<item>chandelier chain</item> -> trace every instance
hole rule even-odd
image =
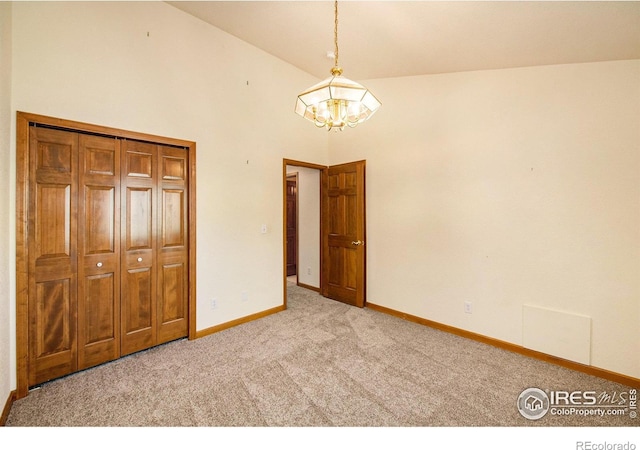
[[[381,104],[370,91],[363,86],[342,76],[343,71],[339,64],[338,29],[338,0],[334,0],[334,66],[331,70],[332,76],[314,85],[306,91],[299,95],[296,103],[295,112],[313,123],[316,127],[331,130],[342,130],[346,127],[352,128],[368,119],[377,111]]]
[[[334,58],[335,64],[334,62],[335,67],[339,67],[338,58],[339,58],[338,39],[338,1],[336,0],[334,3],[334,13],[335,17],[334,26],[334,39],[335,47]]]

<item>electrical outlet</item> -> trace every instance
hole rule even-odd
[[[310,275],[311,275],[311,269],[309,266],[307,269],[307,274]]]
[[[248,301],[248,293],[247,291],[243,291],[241,294],[241,300],[244,302]]]
[[[215,298],[214,297],[211,301],[211,309],[213,310],[217,308],[217,299]]]
[[[464,304],[464,312],[468,314],[472,314],[472,303],[469,301],[465,301]]]

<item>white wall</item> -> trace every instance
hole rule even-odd
[[[11,367],[15,367],[15,351],[13,343],[15,334],[15,323],[12,319],[14,310],[12,303],[12,281],[11,268],[14,261],[11,240],[14,235],[10,217],[13,203],[12,198],[11,179],[15,177],[10,151],[11,141],[11,70],[12,66],[11,49],[11,16],[12,4],[5,2],[0,2],[0,213],[0,269],[0,405],[4,405],[15,385],[15,370],[11,371]]]
[[[591,365],[640,378],[640,60],[424,76],[363,82],[383,102],[380,111],[365,124],[330,137],[330,163],[367,159],[368,302],[521,345],[523,305],[532,305],[592,317]],[[472,301],[473,314],[464,314],[463,302]]]
[[[287,166],[287,174],[297,173],[298,179],[298,282],[312,287],[320,288],[320,188],[321,174],[320,170],[297,166]]]
[[[147,133],[195,141],[197,146],[197,326],[200,330],[281,305],[283,301],[282,246],[282,158],[326,162],[328,138],[294,113],[296,95],[317,80],[293,67],[163,2],[15,2],[13,6],[13,116],[16,110]],[[15,160],[15,118],[11,140],[11,158]],[[261,235],[261,224],[267,224],[269,232]],[[10,372],[2,368],[2,383],[15,367]],[[217,298],[217,309],[211,309],[211,298]],[[8,227],[15,228],[15,219],[11,216]],[[7,300],[1,297],[3,312],[7,307]],[[2,258],[0,276],[7,262]],[[15,305],[15,293],[8,302]],[[0,337],[0,349],[7,347]],[[249,300],[242,301],[244,291]]]

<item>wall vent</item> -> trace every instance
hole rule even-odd
[[[583,364],[590,365],[591,347],[591,318],[587,316],[528,305],[523,305],[523,347]]]

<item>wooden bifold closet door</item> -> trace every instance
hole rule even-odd
[[[33,385],[77,370],[77,239],[78,155],[78,138],[75,134],[46,129],[32,129],[30,135],[30,146],[29,188],[30,194],[28,207],[29,303],[29,384]]]
[[[82,369],[115,359],[120,356],[120,266],[120,185],[119,181],[120,159],[120,141],[116,139],[78,134],[80,167],[79,172],[78,230],[77,238],[78,252],[78,369]]]
[[[186,149],[148,142],[87,134],[67,130],[29,126],[28,264],[28,381],[30,386],[90,367],[166,342],[187,336],[189,331],[189,278],[188,193],[189,153]]]
[[[157,344],[167,342],[187,335],[188,330],[187,297],[188,293],[187,216],[187,154],[183,150],[143,142],[123,141],[123,166],[121,182],[123,193],[122,201],[124,206],[122,249],[122,355],[129,354]]]

